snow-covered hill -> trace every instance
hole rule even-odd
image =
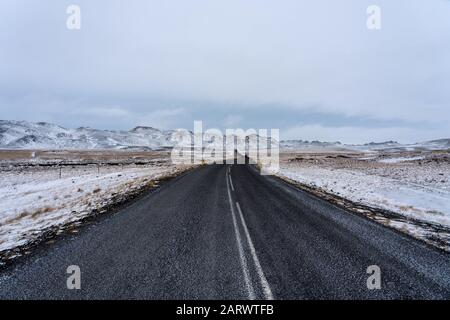
[[[137,127],[129,131],[117,131],[101,130],[83,127],[75,129],[67,129],[54,124],[46,123],[42,122],[34,123],[22,121],[10,121],[0,120],[0,148],[41,149],[124,149],[131,148],[150,149],[152,150],[172,147],[177,141],[173,139],[174,131],[172,130],[165,131],[149,127]]]
[[[139,126],[127,131],[122,131],[100,130],[86,127],[82,127],[75,129],[68,129],[54,124],[42,122],[35,123],[24,121],[14,121],[0,120],[0,148],[7,149],[76,149],[84,150],[95,149],[120,149],[157,150],[171,148],[183,141],[182,135],[187,131],[169,130],[161,130],[150,127]],[[234,144],[233,137],[228,137],[222,136],[221,139],[211,134],[203,133],[203,147],[219,148],[224,145]],[[190,146],[193,140],[193,132],[187,132],[188,137],[186,146]],[[256,136],[262,144],[267,143],[271,140]]]
[[[179,135],[176,130],[160,130],[155,128],[140,126],[128,131],[119,131],[101,130],[84,127],[69,129],[50,123],[42,122],[35,123],[23,121],[14,121],[0,120],[0,148],[7,149],[142,149],[155,150],[171,148],[178,143]],[[378,151],[405,151],[428,150],[441,150],[450,149],[450,139],[441,139],[426,142],[404,145],[393,141],[389,141],[377,143],[373,142],[361,145],[347,145],[340,142],[330,142],[295,140],[285,140],[280,142],[280,150],[289,151],[308,149],[312,150],[321,149],[329,150]],[[203,138],[204,146],[208,145],[212,146],[223,143],[215,137],[205,134]],[[274,141],[257,136],[260,142],[269,144]],[[230,137],[224,138],[226,144],[233,143]]]
[[[413,151],[442,150],[450,149],[450,139],[441,139],[411,144],[401,144],[395,141],[373,142],[357,145],[344,144],[340,142],[302,141],[304,140],[284,140],[280,142],[280,149],[285,151],[308,150],[318,150],[341,151],[353,151],[364,152],[379,151],[390,152]]]

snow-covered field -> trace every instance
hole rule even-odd
[[[350,154],[346,155],[338,154],[312,154],[290,153],[282,156],[280,175],[304,185],[318,189],[366,206],[387,210],[394,212],[408,219],[438,224],[450,228],[450,154],[446,152],[430,152],[407,154],[403,152],[399,154]],[[402,229],[406,228],[413,232],[420,232],[411,226],[401,226]]]
[[[187,169],[187,167],[170,165],[169,161],[160,161],[143,165],[108,165],[66,166],[61,169],[54,167],[24,167],[0,170],[0,252],[4,252],[13,248],[26,245],[40,237],[45,230],[61,228],[84,218],[94,213],[101,213],[107,205],[116,203],[128,195],[145,187],[155,186],[159,179],[179,173]]]

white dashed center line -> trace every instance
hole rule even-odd
[[[245,284],[248,294],[250,300],[255,300],[255,295],[252,283],[251,282],[247,262],[244,251],[240,234],[238,228],[237,221],[234,209],[230,191],[228,179],[226,179],[227,183],[227,188],[232,217],[236,238],[237,242],[241,265],[243,270]]]
[[[244,250],[236,216],[230,190],[230,184],[233,191],[235,191],[232,180],[229,166],[226,178],[228,195],[232,216],[241,264],[243,271],[245,284],[249,295],[249,299],[253,300],[256,298],[249,271],[246,256]],[[270,300],[274,299],[270,286],[263,271],[259,260],[252,240],[245,221],[242,211],[238,202],[235,202],[236,206],[245,235],[251,255],[265,299]]]

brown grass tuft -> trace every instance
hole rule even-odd
[[[32,218],[35,218],[40,215],[44,213],[47,213],[55,210],[54,208],[49,206],[46,206],[37,210],[33,213],[31,215]]]

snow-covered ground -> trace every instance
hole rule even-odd
[[[280,175],[301,184],[321,190],[369,207],[387,210],[415,220],[438,224],[450,228],[450,155],[446,153],[434,153],[430,153],[407,155],[403,154],[397,155],[350,155],[346,156],[317,154],[313,155],[292,154],[282,157]]]
[[[402,157],[392,158],[380,159],[379,162],[384,163],[395,163],[407,161],[421,160],[425,158],[422,156],[417,156],[415,157]]]
[[[130,165],[120,166],[98,166],[63,167],[60,172],[57,167],[30,167],[15,169],[8,171],[0,171],[0,252],[28,244],[39,237],[42,233],[50,228],[62,228],[71,223],[78,221],[95,212],[101,212],[105,206],[113,203],[127,195],[147,186],[157,185],[157,180],[184,171],[187,167],[171,165],[167,162],[150,164],[143,166]]]

